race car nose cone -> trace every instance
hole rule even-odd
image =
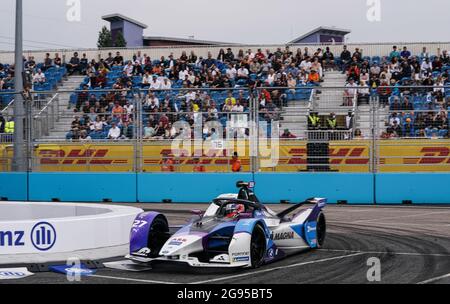
[[[200,235],[176,235],[169,239],[162,248],[159,255],[164,256],[185,255],[191,253],[197,252],[203,250],[202,241],[203,237]]]

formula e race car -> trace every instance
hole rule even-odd
[[[131,230],[130,241],[130,254],[125,257],[137,263],[152,265],[154,263],[177,263],[195,267],[214,267],[243,268],[247,267],[256,268],[263,264],[272,262],[298,252],[323,247],[326,231],[326,221],[322,210],[326,204],[326,199],[318,198],[309,199],[304,202],[293,205],[278,214],[261,204],[252,190],[253,183],[238,182],[236,186],[240,189],[238,194],[223,194],[216,198],[204,213],[198,210],[193,211],[194,217],[187,225],[170,227],[165,215],[155,212],[145,212],[138,215],[135,220]],[[299,208],[311,204],[310,208]]]

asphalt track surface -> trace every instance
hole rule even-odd
[[[53,273],[37,273],[33,276],[12,282],[0,281],[0,284],[10,283],[23,284],[161,284],[188,283],[235,284],[320,283],[350,283],[363,284],[367,283],[450,284],[450,207],[402,206],[328,206],[326,208],[327,224],[327,236],[324,248],[295,255],[278,262],[263,266],[255,270],[242,270],[230,272],[199,273],[195,271],[157,270],[153,269],[143,272],[130,272],[105,268],[99,269],[92,277],[83,277],[81,282],[68,282],[64,275]],[[142,208],[164,211],[171,224],[181,224],[191,217],[189,209],[205,209],[207,205],[137,205]],[[368,259],[377,257],[381,263],[381,282],[369,282],[367,278],[368,269]],[[276,211],[288,208],[284,205],[275,205],[270,207]],[[120,257],[111,260],[124,260]]]

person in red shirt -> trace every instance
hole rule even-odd
[[[283,134],[280,137],[280,138],[285,139],[293,139],[297,138],[296,136],[289,131],[289,129],[285,129]]]
[[[232,172],[241,172],[242,167],[241,165],[241,161],[239,160],[238,153],[236,152],[234,152],[231,162],[230,161]]]
[[[258,51],[255,55],[256,59],[260,62],[262,62],[265,58],[265,56],[261,49],[258,49]]]
[[[320,81],[320,77],[316,70],[312,69],[310,75],[309,73],[308,82],[311,83],[319,83]]]
[[[205,168],[201,163],[199,158],[194,158],[193,163],[194,165],[193,172],[206,172],[206,169]]]

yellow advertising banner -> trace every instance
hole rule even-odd
[[[141,149],[132,144],[118,143],[79,143],[57,144],[40,144],[35,146],[33,153],[33,170],[43,172],[131,172],[141,169],[145,172],[156,172],[167,171],[167,159],[173,172],[191,172],[195,171],[214,172],[231,172],[231,153],[237,150],[241,163],[243,172],[250,171],[249,145],[243,142],[234,143],[233,150],[225,149],[224,142],[216,142],[200,143],[197,147],[193,144],[174,149],[171,145],[160,142],[144,143]],[[340,172],[370,172],[375,164],[378,172],[450,172],[450,140],[381,140],[376,142],[376,146],[372,148],[372,141],[368,140],[345,141],[331,142],[329,148],[329,162],[331,171]],[[323,156],[308,155],[306,141],[279,141],[279,149],[259,149],[262,154],[260,168],[262,172],[296,172],[308,170],[308,164],[312,164],[314,158],[323,158]],[[0,145],[0,171],[9,171],[13,152],[11,145]],[[371,154],[378,156],[374,158],[376,163],[371,165]]]

